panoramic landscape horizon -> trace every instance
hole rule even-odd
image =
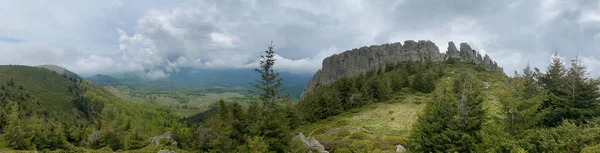
[[[389,0],[382,1],[350,0],[317,1],[275,0],[112,0],[96,1],[0,0],[0,63],[0,152],[31,153],[43,152],[72,153],[138,152],[144,153],[303,153],[480,152],[555,152],[600,153],[600,0],[567,1],[551,0],[530,1],[520,0],[495,1]]]

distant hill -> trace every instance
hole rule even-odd
[[[118,80],[115,78],[107,75],[97,74],[91,77],[85,78],[88,80],[92,82],[97,85],[102,86],[119,86],[120,84],[119,80]]]
[[[70,78],[81,79],[83,78],[81,77],[75,73],[68,70],[62,67],[55,65],[39,65],[35,67],[44,68],[53,71],[61,75],[64,75]]]

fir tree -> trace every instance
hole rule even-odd
[[[279,78],[279,73],[275,73],[273,69],[275,62],[275,55],[273,43],[268,46],[268,50],[265,51],[266,55],[261,55],[260,68],[255,69],[261,76],[261,80],[256,80],[256,83],[251,83],[252,86],[258,90],[257,93],[260,94],[260,99],[263,101],[264,109],[270,109],[275,106],[277,102],[285,101],[288,99],[288,95],[282,96],[278,95],[285,89],[281,88],[282,84],[282,78]]]
[[[547,93],[543,91],[530,91],[535,89],[535,85],[530,82],[531,76],[529,67],[524,69],[524,75],[522,76],[516,73],[509,84],[505,88],[503,92],[499,93],[499,101],[501,105],[503,118],[502,122],[505,127],[505,131],[512,136],[516,136],[517,134],[521,134],[526,130],[535,127],[543,118],[548,112],[544,110],[540,110],[544,100],[547,100]]]
[[[482,137],[480,134],[481,129],[486,117],[486,111],[483,107],[483,96],[481,92],[483,90],[480,81],[469,74],[463,73],[455,81],[454,85],[456,97],[458,97],[457,102],[457,116],[454,122],[450,125],[453,134],[449,134],[455,147],[448,149],[449,152],[475,152],[476,145],[482,142]],[[456,88],[462,89],[457,91]]]
[[[568,71],[566,78],[569,86],[571,90],[568,92],[571,96],[570,103],[567,105],[569,112],[566,116],[566,118],[578,124],[585,123],[587,119],[589,119],[598,116],[598,110],[600,103],[599,99],[600,97],[599,89],[600,81],[588,78],[586,67],[577,57],[573,61]]]
[[[549,112],[544,119],[544,124],[548,126],[558,126],[567,112],[568,114],[567,105],[570,98],[568,85],[566,83],[566,69],[563,63],[556,52],[552,58],[552,62],[544,75],[540,75],[538,79],[540,82],[542,89],[549,91],[549,99],[545,100],[542,108],[549,108]]]
[[[452,144],[449,133],[451,134],[449,130],[456,114],[458,112],[456,104],[456,100],[457,98],[453,92],[452,87],[449,80],[444,80],[437,90],[432,94],[433,98],[429,102],[413,126],[413,132],[411,133],[410,142],[411,142],[410,149],[415,152],[445,152],[452,148],[447,144]]]

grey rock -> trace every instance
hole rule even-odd
[[[177,146],[177,141],[174,140],[172,135],[171,132],[168,132],[164,133],[164,134],[153,137],[150,138],[151,144],[153,145],[157,145],[159,144],[161,139],[166,139],[171,142],[171,145],[176,146]]]
[[[449,42],[447,50],[445,54],[440,52],[439,48],[432,42],[428,40],[421,40],[417,41],[411,40],[407,40],[402,44],[398,42],[389,44],[375,45],[357,48],[327,57],[323,60],[321,69],[317,71],[313,77],[306,85],[303,93],[300,98],[302,99],[311,93],[312,89],[319,86],[328,84],[345,76],[354,76],[372,70],[376,69],[387,64],[410,60],[415,61],[423,61],[425,60],[440,61],[451,58],[458,58],[462,61],[473,62],[477,64],[482,64],[490,69],[500,69],[495,62],[490,59],[487,60],[465,43],[460,43],[460,50],[458,50],[453,42]]]
[[[94,143],[99,140],[100,136],[100,131],[98,130],[96,130],[94,131],[88,135],[88,137],[87,142],[92,143]]]
[[[404,147],[401,145],[396,145],[396,152],[405,152],[406,151],[405,147]]]
[[[165,150],[167,149],[163,150],[160,150],[156,153],[175,153],[177,152],[170,150]]]
[[[489,84],[488,82],[483,82],[482,84],[485,89],[488,89],[490,85]]]
[[[448,44],[448,46],[446,54],[447,58],[445,59],[454,58],[461,58],[460,53],[457,49],[454,43],[455,42],[450,41]]]
[[[310,138],[305,137],[302,133],[299,133],[299,134],[293,137],[292,141],[299,141],[308,149],[310,153],[312,153],[313,150],[318,151],[318,153],[329,153],[329,152],[325,150],[324,146],[319,143],[314,137],[309,139]]]

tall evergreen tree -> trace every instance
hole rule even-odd
[[[529,67],[524,69],[523,77],[515,72],[514,78],[509,79],[512,81],[504,88],[503,92],[499,93],[499,100],[504,118],[502,119],[502,123],[505,127],[505,131],[512,136],[516,136],[540,123],[540,122],[547,113],[547,110],[540,110],[544,100],[547,100],[547,93],[543,91],[532,91],[535,89],[535,85],[531,83],[530,71]]]
[[[275,73],[273,69],[275,62],[275,53],[273,43],[271,42],[266,51],[265,50],[266,55],[261,55],[260,68],[254,70],[261,75],[261,79],[256,81],[255,83],[251,83],[252,86],[258,90],[257,93],[260,94],[260,98],[264,103],[264,109],[271,109],[274,107],[275,103],[287,100],[289,95],[280,96],[280,94],[284,89],[280,86],[282,86],[282,78],[279,77],[279,73]]]
[[[455,81],[454,85],[456,97],[458,97],[457,101],[457,116],[451,126],[452,132],[456,132],[454,134],[450,134],[454,147],[447,150],[450,152],[474,152],[477,144],[478,144],[482,141],[482,137],[480,134],[481,129],[486,117],[486,111],[483,105],[484,97],[481,92],[483,89],[480,81],[469,74],[463,73]],[[457,87],[461,90],[456,90]]]
[[[580,124],[585,123],[587,119],[598,116],[598,110],[600,103],[599,99],[600,97],[599,89],[600,81],[588,78],[587,73],[586,67],[577,56],[573,61],[569,69],[567,74],[568,84],[571,90],[569,92],[571,96],[570,103],[566,106],[570,107],[568,113],[566,117],[576,123]]]
[[[445,152],[451,148],[452,141],[450,138],[451,131],[449,130],[454,119],[458,111],[456,104],[456,100],[457,98],[453,92],[450,80],[444,80],[432,95],[433,96],[413,126],[413,132],[411,133],[410,142],[411,142],[410,149],[415,152]]]
[[[560,124],[565,116],[568,112],[567,108],[568,108],[569,99],[572,95],[569,95],[569,90],[568,86],[566,82],[566,69],[562,61],[559,57],[556,52],[552,59],[552,63],[548,68],[545,74],[539,76],[538,80],[540,81],[541,87],[549,92],[549,98],[544,101],[543,108],[549,108],[549,112],[544,119],[544,124],[548,126],[556,126]]]
[[[481,94],[481,84],[473,77],[467,74],[463,74],[453,82],[448,79],[443,80],[438,87],[432,94],[433,98],[427,105],[425,109],[418,119],[413,128],[414,130],[411,136],[411,149],[416,152],[474,152],[477,146],[482,140],[480,133],[486,115],[483,106],[483,97]]]
[[[549,113],[545,116],[544,124],[548,126],[556,126],[562,123],[562,120],[569,120],[578,124],[585,123],[585,120],[593,117],[598,116],[598,110],[600,103],[599,99],[600,95],[597,91],[600,84],[597,80],[591,79],[588,78],[585,65],[576,57],[573,61],[570,68],[567,70],[562,62],[556,53],[553,57],[552,63],[545,74],[539,78],[542,88],[549,91],[549,99],[545,101],[544,108],[549,108]]]

